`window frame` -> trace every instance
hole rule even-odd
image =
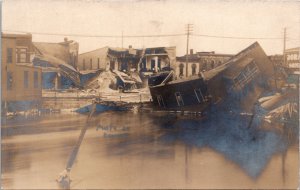
[[[184,106],[184,103],[183,98],[180,92],[175,92],[175,95],[174,93],[177,103],[177,104],[179,107]],[[181,99],[178,98],[179,96],[180,98]],[[182,102],[182,106],[181,104]]]

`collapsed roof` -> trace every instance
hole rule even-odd
[[[72,66],[69,64],[72,60],[71,59],[70,53],[68,48],[67,48],[65,43],[50,43],[38,42],[34,42],[33,44],[35,48],[35,56],[33,61],[33,65],[42,67],[43,72],[54,71],[58,72],[62,75],[71,80],[76,86],[80,86],[80,79],[78,71]]]

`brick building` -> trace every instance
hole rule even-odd
[[[176,60],[176,65],[175,72],[177,77],[184,77],[189,76],[196,75],[203,71],[207,71],[212,69],[220,65],[221,65],[231,58],[234,55],[228,54],[218,54],[213,51],[211,52],[199,52],[193,53],[193,52],[192,48],[189,55],[188,56],[188,62],[186,65],[186,54],[185,56],[177,57]]]
[[[2,34],[2,51],[1,78],[2,82],[1,86],[2,104],[2,110],[4,114],[7,110],[12,112],[30,109],[38,106],[40,103],[42,95],[41,85],[42,75],[41,69],[33,66],[31,59],[33,52],[32,38],[31,34]]]

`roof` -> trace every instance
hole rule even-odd
[[[204,72],[205,80],[209,80],[223,72],[227,72],[227,70],[228,68],[228,73],[227,73],[228,77],[232,76],[234,76],[230,74],[230,70],[232,70],[232,74],[234,74],[235,70],[237,70],[236,72],[239,72],[241,68],[248,64],[254,59],[250,58],[250,59],[246,57],[251,51],[252,50],[257,47],[260,46],[258,42],[255,42],[249,46],[232,57],[227,61],[223,64],[213,69],[206,72]]]
[[[294,52],[298,52],[296,51],[300,52],[300,47],[296,47],[294,48],[287,49],[286,48],[285,53]]]
[[[32,38],[32,34],[28,33],[1,33],[1,37],[6,38]]]
[[[107,54],[108,49],[110,49],[114,51],[128,51],[128,49],[126,48],[113,47],[105,46],[106,47],[99,48],[86,52],[79,54],[79,56],[86,54],[95,52],[99,51],[102,52],[106,52]]]
[[[234,65],[234,67],[229,67],[226,71],[225,70],[224,77],[228,78],[232,78],[231,79],[236,77],[244,68],[254,60],[253,58],[243,58],[245,59],[238,60]]]
[[[60,43],[55,43],[37,42],[33,42],[33,44],[36,48],[40,54],[45,55],[51,55],[59,59],[66,61],[68,61],[69,57],[69,51],[67,47],[67,46],[59,44]]]
[[[196,54],[188,55],[188,61],[199,61],[202,57],[203,56],[218,57],[232,57],[235,55],[229,54],[218,54],[206,52],[202,53],[203,52],[197,52]],[[185,61],[186,57],[186,55],[178,57],[175,58],[178,60]]]
[[[59,67],[57,66],[62,65],[76,72],[77,72],[72,66],[68,64],[64,61],[53,56],[49,54],[45,54],[43,55],[36,55],[36,57],[40,59],[48,62],[52,65],[56,67]]]

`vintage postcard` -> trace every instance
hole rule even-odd
[[[299,86],[300,64],[300,2],[295,0],[276,1],[272,0],[241,1],[225,0],[187,0],[181,1],[159,0],[1,0],[1,189],[294,189],[299,188]]]

